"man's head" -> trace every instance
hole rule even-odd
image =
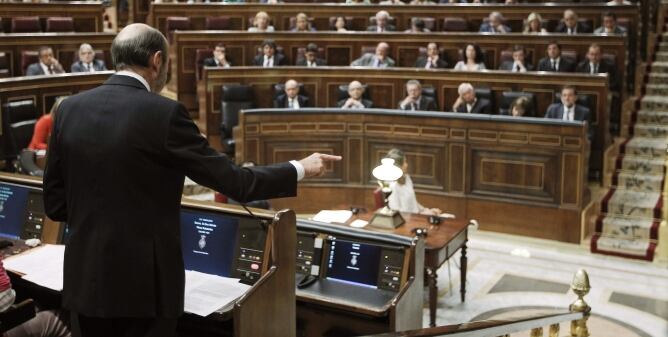
[[[406,86],[407,95],[412,98],[416,100],[420,98],[422,90],[422,88],[421,83],[417,80],[411,80],[407,81]]]
[[[376,48],[376,52],[375,53],[378,58],[383,59],[386,57],[389,51],[389,46],[388,44],[384,42],[380,42],[377,46]]]
[[[314,43],[309,43],[306,48],[305,53],[304,55],[306,60],[310,62],[315,62],[316,58],[317,58],[318,46]]]
[[[80,45],[78,53],[79,56],[79,60],[84,63],[92,63],[95,56],[95,53],[91,45],[87,43],[84,43]]]
[[[512,56],[514,61],[523,64],[525,64],[525,50],[523,46],[519,45],[515,45],[513,48],[513,52]]]
[[[363,85],[358,81],[352,81],[348,86],[348,93],[350,97],[356,100],[360,100],[361,99],[365,89]]]
[[[376,21],[376,25],[379,27],[385,28],[387,25],[390,16],[388,12],[384,10],[380,10],[382,11],[377,12],[375,16]]]
[[[458,88],[458,93],[462,99],[466,104],[472,104],[475,100],[476,98],[474,88],[470,83],[462,83]]]
[[[555,41],[550,41],[547,48],[547,53],[548,57],[554,59],[560,57],[561,53],[561,48],[560,44]]]
[[[285,92],[288,98],[293,98],[297,97],[299,90],[299,85],[297,81],[291,79],[285,82]]]
[[[615,27],[617,23],[616,21],[617,19],[616,15],[612,12],[605,12],[602,17],[603,25],[606,30],[612,31]]]
[[[489,22],[492,27],[496,27],[502,24],[504,19],[501,13],[496,11],[490,13],[488,19],[489,17]]]
[[[578,16],[577,15],[573,10],[569,9],[568,9],[564,11],[563,20],[564,24],[569,28],[575,28],[578,20]]]
[[[597,44],[592,44],[589,48],[586,56],[589,62],[592,63],[596,64],[600,63],[601,57],[601,53],[600,46]]]
[[[413,17],[411,20],[411,29],[416,32],[422,32],[425,30],[426,26],[425,21],[421,18],[417,17]]]
[[[428,44],[427,49],[427,56],[430,57],[434,57],[439,55],[439,49],[437,44],[433,42],[432,42]]]
[[[275,54],[276,46],[275,42],[272,40],[264,40],[262,44],[263,52],[264,56],[271,57]]]
[[[225,54],[226,50],[225,46],[223,43],[219,43],[215,46],[213,54],[215,59],[222,60],[224,57],[225,59]]]
[[[138,23],[129,25],[119,32],[112,42],[111,53],[116,70],[130,70],[137,73],[146,79],[153,92],[160,92],[163,88],[167,81],[168,63],[168,43],[164,35],[157,30],[145,24]]]
[[[40,62],[48,66],[52,65],[54,56],[53,57],[53,52],[52,48],[47,46],[44,46],[39,48],[38,53]]]
[[[573,107],[577,99],[577,93],[575,87],[570,85],[565,85],[567,86],[562,87],[561,94],[561,100],[563,105],[569,108]]]

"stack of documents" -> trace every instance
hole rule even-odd
[[[239,279],[229,278],[187,270],[186,272],[185,299],[184,311],[201,316],[206,316],[220,309],[224,311],[249,289],[249,285],[239,283]]]
[[[6,258],[3,262],[5,269],[13,271],[23,275],[22,278],[41,286],[58,291],[62,291],[63,285],[63,266],[65,245],[51,245],[47,244],[42,246],[34,248],[19,254]]]
[[[345,224],[353,215],[351,211],[347,210],[322,210],[313,217],[312,220],[321,222],[330,223],[336,223]]]

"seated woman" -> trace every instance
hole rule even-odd
[[[530,13],[525,22],[523,32],[526,33],[543,33],[547,32],[545,28],[542,27],[543,21],[543,20],[540,14],[533,12],[531,13]]]
[[[299,13],[298,15],[297,13],[295,27],[290,30],[293,32],[305,32],[316,31],[316,29],[312,27],[308,19],[308,16],[304,13]]]
[[[485,70],[486,68],[483,59],[483,54],[481,48],[476,44],[467,44],[464,50],[464,60],[459,62],[455,65],[454,70],[475,71]]]
[[[59,97],[53,105],[50,111],[50,113],[42,115],[38,120],[35,125],[33,136],[31,141],[28,147],[31,150],[46,150],[48,146],[48,142],[52,128],[53,123],[53,119],[58,108],[61,103],[66,97]]]
[[[521,117],[525,116],[530,107],[530,102],[528,98],[524,96],[521,96],[514,100],[510,106],[510,115],[513,117]]]
[[[250,32],[274,32],[274,26],[269,25],[270,19],[268,14],[263,11],[259,11],[254,18],[253,23],[254,26],[247,29]]]
[[[407,213],[417,213],[427,215],[438,215],[443,212],[437,208],[427,208],[418,203],[410,176],[407,174],[408,166],[405,155],[400,149],[391,149],[385,157],[394,159],[394,164],[400,168],[401,168],[404,174],[399,180],[391,184],[391,188],[392,192],[389,196],[388,201],[389,207],[394,210]]]
[[[346,29],[346,22],[344,17],[340,16],[338,18],[337,16],[334,26],[336,31],[339,32],[345,32],[349,31]]]

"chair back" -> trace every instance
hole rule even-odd
[[[221,131],[221,139],[225,153],[230,154],[234,154],[234,147],[233,130],[238,124],[240,110],[255,108],[253,87],[249,85],[224,85],[222,89],[221,102],[222,123],[220,127]]]
[[[72,17],[49,17],[46,21],[46,32],[74,32],[74,22]]]
[[[5,158],[16,159],[22,149],[27,148],[30,143],[38,117],[35,104],[33,100],[23,100],[3,104],[2,109],[2,118]]]
[[[39,17],[37,16],[19,16],[11,19],[11,33],[26,33],[41,32],[42,30]]]
[[[499,115],[511,115],[510,107],[515,100],[520,97],[526,97],[529,101],[529,106],[525,112],[525,116],[533,117],[535,114],[536,100],[534,94],[529,92],[516,92],[511,91],[507,92],[503,92],[501,100],[499,107]]]

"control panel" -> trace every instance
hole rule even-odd
[[[400,290],[404,261],[404,251],[395,249],[381,249],[381,262],[379,268],[379,277],[378,288],[396,291]]]
[[[23,229],[22,228],[21,239],[30,239],[34,238],[41,239],[42,233],[46,218],[44,207],[42,193],[40,192],[32,191],[28,193],[26,205],[26,211]]]
[[[308,275],[312,273],[312,269],[314,265],[315,257],[315,242],[317,238],[317,233],[309,232],[304,232],[298,231],[297,236],[296,268],[296,272],[300,274]],[[319,265],[316,261],[315,266]]]
[[[258,220],[252,219],[239,219],[239,224],[237,236],[238,248],[233,277],[240,278],[242,282],[252,284],[260,278],[263,269],[267,231],[263,229]]]

